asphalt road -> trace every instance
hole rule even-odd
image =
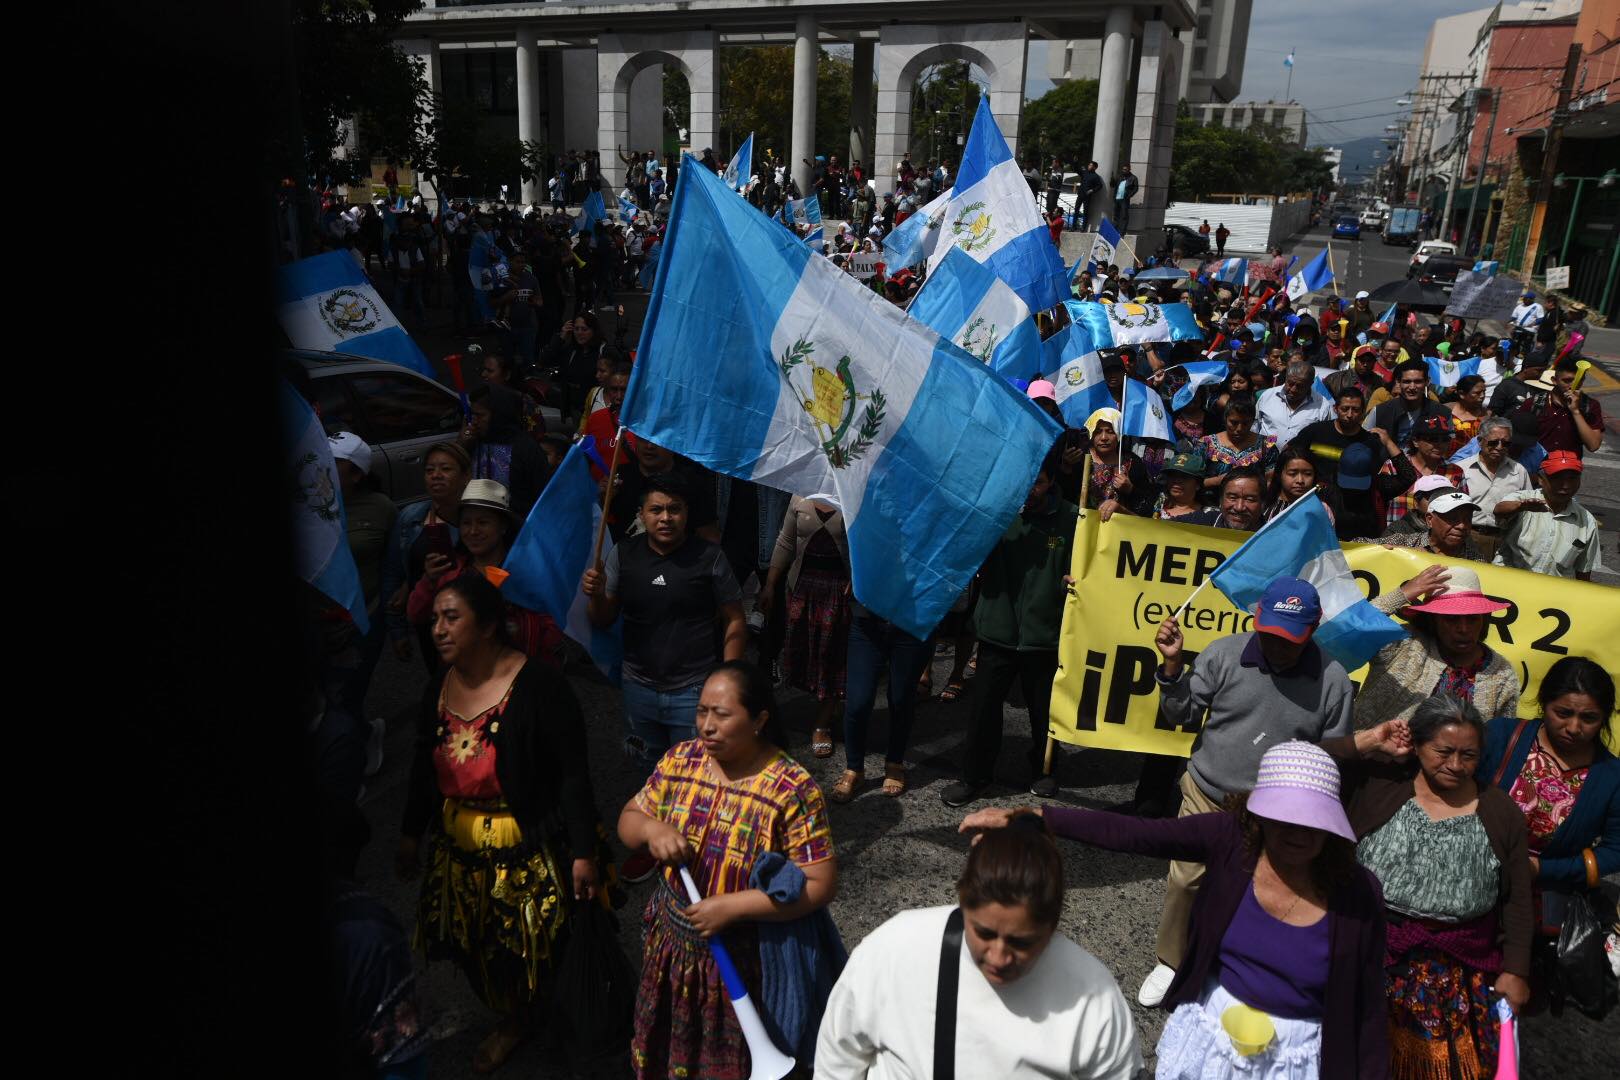
[[[915,728],[910,793],[893,800],[869,786],[852,804],[830,808],[842,880],[831,912],[850,948],[899,909],[948,903],[968,846],[955,830],[963,812],[943,807],[938,791],[955,777],[964,738],[967,702],[944,704],[936,698],[921,706]],[[1163,892],[1163,861],[1101,852],[1065,842],[1062,846],[1068,889],[1061,930],[1109,965],[1131,1005],[1150,1066],[1164,1014],[1135,1005],[1135,991],[1154,963],[1153,944]],[[359,865],[363,880],[411,926],[417,884],[396,881],[391,867],[408,777],[408,716],[426,683],[422,664],[384,656],[368,699],[367,715],[388,718],[383,770],[368,782],[362,805],[375,833]],[[477,1002],[457,970],[443,963],[426,967],[422,984],[435,1035],[429,1066],[434,1077],[471,1077],[471,1052],[495,1019]],[[617,694],[585,666],[569,669],[587,716],[590,755],[599,808],[610,828],[637,781],[620,752],[621,721]],[[1558,1021],[1545,1017],[1528,1022],[1523,1034],[1525,1075],[1598,1076],[1613,1068],[1612,1033],[1572,1012]],[[1130,798],[1138,773],[1137,759],[1122,753],[1069,749],[1056,762],[1063,804],[1105,809]],[[990,804],[1033,804],[1021,764],[1029,735],[1024,709],[1007,707],[1005,740]],[[794,754],[826,789],[840,776],[843,754],[822,762],[807,747],[814,703],[791,691],[781,699]],[[623,1060],[576,1071],[539,1040],[522,1047],[501,1073],[511,1077],[624,1076],[629,1072]],[[1620,454],[1611,446],[1592,458],[1582,499],[1609,524],[1620,520]],[[1372,241],[1349,253],[1346,288],[1371,287],[1404,274],[1405,251]],[[628,955],[639,959],[639,915],[653,884],[631,888],[631,902],[621,913],[621,938]],[[432,357],[466,346],[442,332],[448,314],[438,308],[427,327],[411,327]],[[881,748],[887,719],[885,699],[880,696],[870,745]],[[624,296],[634,341],[645,297]],[[1611,527],[1605,535],[1605,562],[1620,568]],[[1321,237],[1311,236],[1295,248],[1306,260],[1320,248]],[[943,686],[950,657],[936,656],[933,683]],[[868,774],[881,775],[881,750],[867,761]],[[1620,414],[1620,396],[1608,414]]]

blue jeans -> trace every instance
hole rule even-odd
[[[889,727],[886,762],[897,764],[904,761],[914,716],[918,680],[931,659],[932,646],[876,616],[863,615],[852,618],[849,634],[846,669],[845,731],[846,769],[864,774],[866,727],[873,708],[879,678],[886,665],[888,672]]]
[[[621,686],[626,722],[625,752],[642,767],[645,774],[650,774],[666,750],[677,743],[695,738],[695,712],[702,686],[702,682],[674,691],[661,691],[625,676]]]

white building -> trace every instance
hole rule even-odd
[[[1298,147],[1305,147],[1307,135],[1305,109],[1297,102],[1268,101],[1264,102],[1231,103],[1227,104],[1213,103],[1193,107],[1194,114],[1202,126],[1223,127],[1245,130],[1261,127],[1268,127],[1286,131]]]

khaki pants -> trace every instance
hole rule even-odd
[[[1200,863],[1171,861],[1167,880],[1167,889],[1156,941],[1157,960],[1172,968],[1179,968],[1185,956],[1191,910],[1206,868]],[[1189,771],[1181,775],[1180,786],[1183,796],[1178,817],[1223,811],[1223,807],[1210,799],[1197,784]]]

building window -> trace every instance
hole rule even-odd
[[[1206,46],[1201,44],[1194,47],[1192,66],[1193,70],[1201,72],[1205,70],[1208,50]]]
[[[515,116],[517,111],[516,68],[516,53],[510,50],[499,52],[445,52],[440,55],[447,96],[475,102],[483,111],[493,116]]]

